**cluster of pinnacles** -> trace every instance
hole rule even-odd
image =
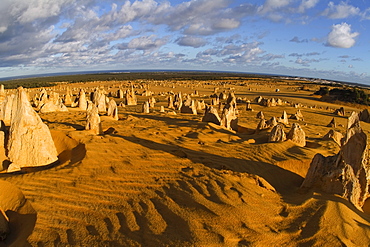
[[[360,115],[354,111],[348,119],[346,134],[340,141],[341,148],[337,155],[325,157],[320,154],[316,154],[313,159],[301,188],[315,188],[328,193],[338,194],[347,199],[355,206],[360,209],[361,209],[364,204],[366,199],[370,197],[369,190],[370,168],[368,160],[367,143],[367,135],[365,134],[360,126]]]

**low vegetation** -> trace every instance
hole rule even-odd
[[[7,90],[22,86],[26,88],[45,87],[49,87],[61,82],[70,83],[81,83],[95,81],[109,81],[132,80],[204,80],[202,81],[226,79],[227,80],[242,80],[258,78],[267,78],[272,76],[257,75],[253,74],[237,73],[209,72],[134,72],[126,73],[103,73],[89,74],[67,75],[50,76],[18,79],[5,81],[1,82]]]
[[[370,101],[369,95],[363,90],[355,87],[356,88],[334,88],[330,89],[327,87],[321,87],[321,88],[313,94],[318,95],[324,96],[323,99],[327,101],[335,101],[335,100],[352,103],[360,104],[365,105],[369,105]]]

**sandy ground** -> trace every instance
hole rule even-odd
[[[289,120],[299,123],[307,134],[307,147],[300,147],[289,141],[282,143],[267,143],[269,130],[253,133],[259,121],[255,115],[262,109],[267,119],[280,116],[285,109],[289,116],[298,110],[289,105],[268,108],[252,103],[253,112],[245,111],[245,104],[239,104],[239,122],[245,133],[238,133],[221,128],[213,124],[201,122],[202,115],[178,114],[160,113],[158,108],[167,104],[164,96],[154,95],[159,102],[149,115],[141,113],[141,105],[135,106],[119,107],[120,121],[115,121],[102,114],[102,125],[107,134],[95,136],[84,130],[87,113],[70,107],[68,112],[39,114],[50,129],[59,153],[60,164],[51,168],[11,175],[1,174],[0,179],[16,186],[22,191],[32,208],[17,213],[29,217],[16,226],[31,225],[34,231],[24,231],[22,237],[27,239],[25,246],[255,246],[370,246],[370,215],[358,210],[344,199],[335,195],[322,194],[318,191],[301,191],[299,187],[315,154],[332,155],[340,149],[333,141],[325,141],[320,138],[330,130],[327,125],[334,116],[339,125],[336,129],[344,134],[347,118],[334,115],[333,110],[341,106],[322,102],[311,95],[314,91],[298,91],[294,84],[275,85],[251,82],[246,86],[235,86],[236,96],[252,100],[259,95],[266,97],[278,97],[286,101],[302,104],[303,121]],[[178,83],[176,88],[154,85],[149,89],[155,92],[180,91],[189,93],[197,89],[200,95],[211,95],[214,85],[189,85]],[[361,122],[364,132],[369,135],[370,124]],[[346,106],[346,116],[353,110],[360,110]],[[6,240],[14,246],[23,246],[13,240]],[[90,87],[94,84],[81,84],[74,87]],[[149,97],[139,96],[139,104]],[[229,86],[220,87],[220,91],[229,90]],[[34,210],[38,213],[36,223]],[[278,86],[280,91],[274,92]],[[206,97],[206,103],[211,101]]]

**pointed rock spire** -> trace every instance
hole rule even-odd
[[[26,91],[22,87],[18,87],[13,104],[13,110],[11,118],[10,131],[8,144],[7,146],[9,159],[12,163],[8,169],[12,169],[15,167],[34,167],[48,165],[58,160],[56,147],[51,136],[50,130],[46,124],[44,124],[39,116],[33,109],[28,99]]]

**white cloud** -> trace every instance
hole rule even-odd
[[[322,14],[323,15],[328,17],[331,19],[341,19],[360,14],[360,9],[351,5],[349,5],[345,2],[341,1],[338,5],[336,5],[332,2],[329,2],[327,10],[326,8]]]
[[[261,14],[265,14],[267,13],[275,10],[286,6],[290,4],[291,2],[291,0],[266,0],[264,4],[260,7],[259,6],[259,11]]]
[[[232,18],[221,18],[213,24],[213,27],[216,29],[221,30],[225,30],[234,29],[238,27],[239,27],[240,23],[241,22]]]
[[[315,7],[316,5],[319,1],[320,0],[302,0],[301,4],[299,5],[298,10],[299,13],[303,13],[308,9]]]
[[[232,44],[228,44],[223,46],[219,48],[207,49],[203,51],[198,53],[196,57],[199,63],[208,63],[218,61],[220,57],[224,64],[229,66],[234,65],[241,66],[260,65],[264,62],[284,57],[283,55],[269,54],[265,54],[266,52],[259,47],[263,44],[259,42],[250,42],[252,43]]]
[[[355,38],[360,34],[357,32],[351,32],[351,25],[350,25],[346,23],[341,23],[343,24],[337,24],[332,26],[332,30],[328,35],[327,45],[330,46],[340,48],[349,48],[355,45],[356,42]]]
[[[250,16],[256,13],[257,6],[250,4],[243,4],[233,7],[228,7],[231,1],[227,0],[192,0],[173,6],[168,5],[159,9],[146,19],[153,24],[165,24],[173,31],[180,31],[185,34],[190,35],[210,35],[221,32],[234,29],[239,27],[242,19],[247,16]]]
[[[151,0],[147,0],[137,1],[137,0],[132,3],[129,1],[125,1],[120,10],[117,13],[114,8],[113,11],[111,11],[110,15],[107,15],[107,17],[113,19],[113,20],[118,19],[121,23],[125,23],[141,18],[150,16],[157,11],[158,5],[157,1]]]
[[[7,29],[7,27],[5,26],[0,26],[0,33],[2,33],[6,31]]]
[[[168,42],[168,38],[166,37],[162,38],[158,38],[157,39],[155,35],[152,35],[148,36],[143,36],[136,38],[133,39],[127,43],[123,43],[119,46],[117,46],[117,48],[122,49],[127,49],[142,50],[144,51],[149,50],[149,51],[157,49],[162,46],[166,44]]]
[[[204,46],[207,42],[203,38],[191,36],[183,36],[185,37],[181,37],[176,40],[176,43],[181,46],[188,46],[192,47],[197,48]]]
[[[323,60],[317,59],[307,59],[297,58],[295,62],[297,64],[299,64],[303,66],[309,67],[311,63],[317,63]]]

